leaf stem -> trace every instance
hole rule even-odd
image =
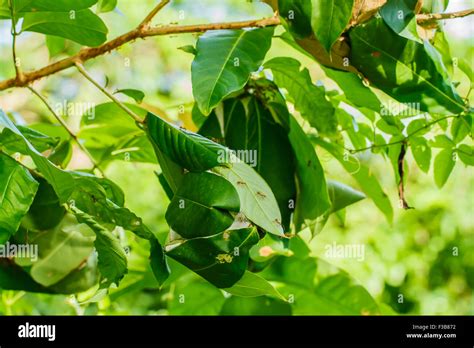
[[[102,171],[93,157],[84,145],[80,141],[77,136],[62,118],[62,117],[58,115],[44,96],[38,91],[31,86],[27,86],[28,89],[39,98],[55,118],[66,131],[78,146],[81,150],[84,153],[88,156],[93,165],[93,169],[97,169],[104,177],[104,172]]]
[[[79,72],[88,80],[117,105],[119,107],[134,119],[138,124],[142,125],[144,124],[144,120],[124,104],[105,88],[100,85],[85,69],[81,62],[77,61],[76,60],[75,64]]]
[[[16,80],[21,81],[23,81],[23,75],[17,55],[16,50],[16,40],[18,35],[19,35],[16,30],[16,21],[14,7],[14,1],[12,0],[8,0],[8,3],[10,11],[12,23],[11,27],[12,43],[12,53],[13,61],[15,72]]]

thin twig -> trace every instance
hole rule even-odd
[[[16,30],[16,21],[14,8],[14,4],[13,0],[9,0],[8,2],[9,4],[10,12],[12,20],[11,30],[12,40],[12,50],[13,62],[15,71],[16,79],[21,80],[22,80],[23,77],[20,65],[17,57],[16,48],[16,41],[18,34]]]
[[[145,18],[140,24],[138,27],[139,28],[143,29],[141,30],[148,29],[150,25],[152,20],[160,10],[166,6],[170,1],[171,0],[162,0]]]
[[[84,67],[80,62],[76,62],[75,64],[79,72],[88,80],[94,85],[103,93],[113,101],[119,107],[133,118],[136,122],[140,124],[144,124],[144,120],[119,100],[112,94],[103,87],[86,71]]]
[[[368,147],[357,149],[349,149],[345,148],[345,150],[350,152],[352,154],[383,147],[396,145],[404,143],[411,137],[435,124],[447,119],[451,118],[460,117],[457,115],[448,115],[450,116],[443,117],[426,124],[426,125],[407,135],[407,136],[400,140],[385,144],[374,144]]]
[[[84,153],[88,156],[93,165],[93,169],[97,169],[104,177],[104,174],[93,157],[84,145],[80,141],[77,136],[62,118],[62,117],[58,115],[44,96],[38,91],[29,85],[27,88],[40,99],[47,108],[55,118],[67,132],[81,150]]]
[[[175,26],[171,25],[146,29],[137,28],[97,47],[90,47],[84,48],[77,54],[54,63],[37,70],[28,73],[24,73],[22,79],[13,78],[0,82],[0,91],[15,87],[24,87],[32,82],[43,78],[74,66],[77,61],[82,63],[110,52],[122,46],[127,43],[140,38],[187,33],[197,33],[211,30],[232,29],[240,29],[244,28],[274,26],[280,24],[280,19],[277,17],[272,17],[259,20],[252,20],[237,22],[218,23],[194,25]]]
[[[441,20],[460,18],[468,16],[474,14],[474,9],[467,9],[469,10],[457,11],[459,12],[443,13],[439,13],[421,14],[417,14],[416,17],[418,24],[422,24],[426,22],[431,22]]]

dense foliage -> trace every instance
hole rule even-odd
[[[389,314],[410,312],[410,295],[388,284],[382,298],[375,298],[349,274],[329,263],[331,258],[365,258],[364,244],[326,244],[326,259],[314,253],[311,240],[328,227],[331,216],[343,223],[347,211],[364,199],[374,202],[369,214],[382,214],[387,221],[386,230],[396,230],[395,208],[410,214],[413,207],[407,185],[413,168],[407,162],[410,154],[420,172],[431,172],[438,189],[444,186],[456,166],[474,166],[474,147],[472,142],[471,67],[465,59],[452,55],[442,24],[425,14],[445,12],[449,1],[385,0],[266,0],[264,5],[279,15],[279,25],[258,22],[206,31],[197,37],[195,44],[182,46],[172,55],[190,55],[193,104],[178,106],[181,123],[153,103],[144,102],[151,92],[139,82],[118,81],[115,92],[89,74],[84,65],[107,41],[108,27],[101,18],[116,9],[118,0],[0,0],[0,21],[11,27],[15,80],[0,89],[27,87],[49,110],[50,116],[32,121],[16,112],[0,111],[0,243],[4,251],[16,246],[37,247],[37,257],[0,257],[0,289],[7,302],[26,293],[46,294],[55,298],[70,294],[75,306],[93,313],[124,297],[133,302],[135,294],[156,296],[149,308],[173,314]],[[83,109],[77,133],[68,126],[69,103],[50,104],[36,88],[36,80],[59,72],[63,62],[104,96],[102,103]],[[455,269],[467,292],[473,289],[474,269],[472,233],[436,247],[447,256],[430,276],[429,282],[439,283]],[[37,74],[25,72],[15,46],[18,39],[29,32],[40,33],[53,64]],[[322,150],[341,165],[358,188],[342,182],[321,157]],[[373,158],[384,158],[394,171],[390,184],[374,175]],[[307,65],[318,65],[334,88],[315,81]],[[158,197],[135,194],[126,185],[160,188]],[[167,222],[147,223],[148,217],[140,217],[143,207]],[[156,12],[131,35],[153,30],[149,22]],[[120,185],[108,176],[112,171],[130,179]],[[286,47],[270,58],[267,53],[278,43]],[[128,204],[130,199],[141,204],[140,214]],[[132,5],[118,2],[124,16]],[[2,59],[11,59],[11,50],[2,50]],[[421,227],[434,221],[407,222]],[[85,157],[77,169],[77,152]],[[155,208],[165,202],[166,211]]]

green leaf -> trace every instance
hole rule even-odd
[[[190,282],[178,282],[173,285],[176,295],[168,303],[168,313],[173,316],[186,315],[198,315],[203,316],[218,315],[225,299],[221,291],[212,285],[200,279],[194,279]]]
[[[434,177],[436,185],[440,188],[444,186],[455,165],[455,162],[453,158],[453,150],[448,148],[441,150],[435,158],[434,163]]]
[[[117,4],[117,0],[99,0],[97,7],[98,14],[99,13],[103,13],[112,11],[116,8]]]
[[[288,138],[287,130],[275,121],[272,115],[271,110],[255,97],[250,97],[247,106],[248,113],[240,99],[230,99],[224,102],[223,124],[222,131],[215,112],[211,114],[198,132],[207,137],[221,139],[223,143],[231,149],[236,151],[237,156],[256,170],[269,185],[277,200],[282,217],[282,224],[285,231],[289,230],[290,220],[296,194],[296,189],[294,180],[295,166],[295,157]],[[280,161],[283,157],[286,161]]]
[[[21,133],[37,150],[41,152],[55,148],[59,143],[59,138],[55,137],[51,137],[42,133],[31,128],[20,126],[16,126]],[[5,130],[1,133],[0,146],[5,152],[12,153],[18,152],[24,154],[28,155],[28,151],[25,151],[24,144],[18,143],[18,139],[17,135],[9,130]]]
[[[98,46],[106,41],[108,30],[103,21],[89,9],[70,12],[32,12],[25,14],[24,20],[22,26],[22,31],[27,31],[62,37],[71,40],[80,44],[93,47]]]
[[[451,133],[453,140],[456,144],[461,142],[471,131],[472,127],[472,119],[471,115],[467,115],[465,116],[460,116],[455,118],[452,123],[451,128]]]
[[[240,207],[239,197],[234,187],[226,180],[214,174],[204,172],[202,173],[189,173],[184,176],[183,181],[171,201],[166,214],[166,219],[172,229],[181,236],[188,239],[198,237],[203,237],[212,235],[222,232],[232,225],[234,218],[230,215],[229,211],[238,212]]]
[[[336,82],[338,86],[342,89],[348,101],[358,107],[365,107],[376,112],[380,113],[381,109],[381,102],[369,87],[365,86],[357,74],[328,68],[321,65],[322,69],[329,78]]]
[[[199,38],[196,47],[197,53],[192,65],[192,76],[193,94],[196,101],[203,114],[207,115],[226,97],[232,93],[241,90],[247,82],[252,72],[258,70],[271,44],[274,27],[249,30],[224,30],[207,32]]]
[[[449,137],[444,134],[439,134],[434,137],[434,138],[435,139],[430,141],[430,145],[431,147],[440,148],[452,149],[455,145],[455,143]]]
[[[152,269],[155,278],[161,286],[168,278],[170,274],[170,271],[163,248],[159,242],[155,237],[150,240],[150,265]]]
[[[114,184],[107,180],[96,178],[92,175],[88,175],[84,173],[72,172],[66,172],[56,167],[39,153],[26,139],[4,113],[0,112],[0,125],[7,128],[18,136],[19,141],[23,143],[27,152],[32,158],[41,173],[53,188],[61,204],[66,203],[79,209],[91,216],[100,223],[110,224],[113,226],[120,226],[153,243],[155,238],[153,234],[143,223],[141,219],[127,209],[119,205],[123,205],[123,193]],[[166,270],[167,266],[165,264],[160,265],[161,269]],[[164,277],[168,277],[165,273]]]
[[[120,89],[116,91],[115,90],[114,94],[123,94],[133,99],[138,103],[140,104],[143,100],[145,97],[145,93],[142,91],[135,89]]]
[[[73,144],[69,141],[65,141],[60,143],[51,153],[48,157],[49,160],[54,164],[62,168],[66,168],[72,158],[73,152]]]
[[[28,241],[30,245],[38,245],[39,258],[37,262],[33,262],[31,273],[32,278],[37,282],[45,286],[50,286],[57,283],[64,278],[90,256],[93,250],[94,235],[90,228],[79,222],[71,215],[66,215],[59,225],[52,229],[46,232],[36,233],[33,237],[29,236]]]
[[[246,229],[230,230],[208,237],[196,238],[179,242],[169,245],[165,248],[167,255],[173,258],[204,278],[217,287],[222,288],[226,288],[235,284],[243,275],[247,267],[249,256],[248,252],[251,246],[258,242],[258,233],[255,227]]]
[[[424,0],[422,9],[429,13],[437,13],[444,12],[448,6],[449,2],[449,0]]]
[[[64,51],[66,47],[66,41],[64,38],[55,36],[47,35],[46,36],[46,45],[48,49],[50,59],[58,55]]]
[[[162,153],[159,149],[155,147],[155,152],[162,171],[162,172],[158,177],[159,180],[167,194],[170,200],[172,199],[174,192],[176,192],[181,183],[184,176],[184,169],[176,163],[172,161],[169,157]]]
[[[409,103],[415,109],[439,114],[448,113],[460,113],[465,109],[465,105],[454,89],[447,77],[446,71],[441,70],[440,58],[435,60],[434,49],[427,42],[423,45],[399,36],[386,25],[382,19],[374,18],[368,22],[358,26],[350,31],[351,46],[352,46],[350,59],[352,64],[376,87],[381,89],[394,98],[403,103]]]
[[[473,146],[469,146],[465,144],[460,144],[462,145],[459,145],[458,149],[455,150],[462,162],[466,164],[467,165],[474,166],[474,148]]]
[[[197,52],[196,48],[192,45],[186,45],[184,46],[178,47],[178,49],[183,51],[184,52],[189,53],[195,56],[197,53]]]
[[[260,102],[256,98],[252,98],[249,103],[248,108],[249,113],[248,117],[247,132],[243,134],[248,134],[246,147],[235,147],[231,145],[226,140],[227,145],[237,150],[244,149],[255,152],[257,156],[255,169],[269,185],[276,198],[282,218],[281,222],[285,231],[289,231],[290,222],[296,196],[295,172],[296,168],[296,160],[294,152],[289,139],[288,131],[273,119],[270,109],[266,107]],[[235,139],[239,137],[235,123],[227,125],[228,132],[226,136],[232,131],[232,138]]]
[[[195,172],[201,172],[226,163],[225,157],[227,150],[223,147],[197,134],[176,127],[149,112],[146,118],[147,128],[147,132],[154,146],[176,163],[189,170]]]
[[[266,280],[260,276],[254,273],[247,271],[246,270],[241,279],[231,287],[223,289],[227,292],[235,296],[244,297],[255,297],[269,295],[282,300],[286,302],[286,298],[281,294],[279,293],[277,289]]]
[[[292,286],[285,286],[281,291],[285,293],[290,293],[294,296],[293,315],[377,315],[380,311],[377,304],[368,292],[364,288],[359,285],[354,285],[352,280],[344,273],[340,273],[322,279],[317,285],[314,290],[309,290]]]
[[[384,133],[396,136],[401,135],[404,127],[402,123],[400,121],[393,117],[389,116],[382,116],[382,118],[376,122],[376,124],[377,128],[383,131]]]
[[[38,190],[27,214],[22,221],[22,227],[28,230],[48,230],[53,228],[59,224],[63,219],[66,213],[66,209],[61,205],[57,196],[52,186],[44,179],[40,177],[35,178],[39,185]]]
[[[291,304],[267,297],[242,298],[233,296],[225,301],[219,315],[228,316],[268,316],[272,315],[281,316],[291,316],[292,312]]]
[[[430,167],[432,151],[426,139],[422,137],[411,137],[410,140],[410,147],[413,154],[415,160],[419,168],[426,173],[428,173]]]
[[[408,39],[423,43],[417,32],[417,26],[416,17],[414,12],[418,2],[418,0],[390,0],[379,10],[382,17],[387,25],[397,34]]]
[[[92,229],[96,235],[94,246],[96,248],[98,255],[98,267],[101,274],[100,289],[107,289],[112,284],[119,285],[120,280],[123,278],[128,271],[127,266],[127,258],[124,250],[121,245],[119,240],[108,230],[95,221],[91,216],[80,211],[79,209],[73,208],[73,211],[79,222],[84,223]]]
[[[60,200],[61,203],[65,203],[73,191],[75,185],[74,180],[71,174],[66,172],[55,166],[51,162],[35,149],[31,143],[27,139],[0,109],[0,127],[4,127],[13,133],[18,138],[18,144],[22,144],[24,146],[21,153],[26,153],[31,156],[32,159],[38,169],[45,178],[53,187]]]
[[[412,135],[416,134],[417,136],[421,136],[425,134],[429,131],[428,122],[424,119],[416,119],[408,124],[407,129],[407,135]]]
[[[11,18],[11,12],[8,4],[8,0],[0,0],[0,20],[7,19]]]
[[[28,211],[33,201],[38,188],[38,182],[32,176],[29,171],[14,160],[0,152],[0,245],[4,244],[18,229],[22,219]]]
[[[297,162],[297,194],[296,205],[294,215],[294,221],[297,231],[305,221],[313,221],[327,211],[331,207],[324,172],[313,146],[304,132],[292,115],[290,118],[290,129],[289,138],[295,154]]]
[[[95,4],[96,4],[98,0],[14,0],[15,4],[15,11],[18,12],[67,12],[71,10],[83,10],[89,8]]]
[[[330,52],[333,45],[342,34],[349,23],[352,16],[352,9],[354,4],[354,0],[346,0],[342,1],[332,0],[312,0],[312,9],[311,24],[316,37],[323,45],[327,52]]]
[[[136,162],[156,163],[156,159],[153,153],[153,148],[145,132],[139,129],[129,115],[114,103],[107,103],[98,105],[94,108],[87,111],[83,115],[81,121],[81,128],[78,137],[97,162],[105,165],[113,160],[120,160]],[[145,117],[148,112],[132,104],[124,104],[134,112],[141,117]]]
[[[10,260],[6,258],[0,258],[0,289],[7,290],[11,290],[24,291],[36,293],[50,293],[54,291],[48,289],[40,284],[34,281],[30,274]]]
[[[214,168],[215,172],[221,175],[229,181],[234,186],[238,193],[240,200],[241,212],[251,221],[268,232],[279,236],[283,236],[283,229],[281,225],[281,216],[275,196],[266,182],[262,179],[260,175],[249,166],[243,162],[237,160],[228,167],[218,167]]]
[[[309,71],[305,68],[300,72],[300,62],[292,58],[285,58],[279,57],[271,60],[265,63],[265,68],[271,69],[276,83],[281,88],[285,88],[294,101],[296,108],[309,123],[319,131],[324,134],[333,134],[336,130],[337,124],[337,120],[335,116],[335,110],[331,103],[326,98],[324,88],[316,86],[312,83]]]
[[[332,180],[328,180],[328,190],[330,198],[332,203],[331,212],[335,212],[345,208],[346,207],[366,198],[364,194],[360,192],[355,190],[351,187],[336,181]]]
[[[87,212],[87,216],[100,225],[107,226],[120,226],[141,238],[148,240],[150,244],[150,261],[153,272],[160,285],[164,282],[169,275],[169,269],[160,244],[157,239],[141,219],[128,209],[122,206],[123,202],[123,192],[111,182],[105,179],[100,179],[93,177],[80,176],[76,178],[76,187],[69,201],[73,206],[83,212]]]
[[[311,26],[311,18],[312,6],[311,1],[305,0],[278,0],[278,9],[280,16],[284,17],[287,23],[289,29],[291,33],[294,37],[303,39],[308,37],[313,34],[313,30]]]
[[[111,200],[106,191],[101,180],[92,176],[76,175],[75,181],[76,185],[74,191],[70,197],[68,203],[91,216],[100,223],[112,224],[114,226],[120,226],[132,232],[141,238],[149,240],[153,238],[153,234],[138,216],[126,208],[118,205],[117,203]]]
[[[279,257],[267,268],[261,273],[261,276],[270,281],[278,282],[284,284],[290,284],[302,288],[313,289],[317,268],[317,263],[315,258],[304,257],[300,258],[295,252],[295,255],[290,257]],[[292,241],[299,237],[295,237],[290,240]]]
[[[393,210],[389,199],[387,195],[383,190],[377,179],[369,169],[369,168],[361,163],[359,159],[351,156],[347,157],[343,154],[340,148],[335,145],[316,138],[312,139],[316,144],[322,147],[338,160],[343,167],[354,177],[359,184],[363,192],[372,199],[375,204],[386,217],[390,223],[393,219]]]
[[[250,249],[250,255],[251,259],[257,262],[264,262],[269,260],[277,256],[291,256],[292,252],[287,247],[286,242],[283,238],[275,236],[271,234],[265,234],[265,236],[255,245]]]
[[[71,272],[67,276],[57,283],[51,286],[50,289],[59,294],[75,294],[86,291],[90,289],[98,284],[100,275],[98,270],[97,263],[97,255],[93,252],[86,261],[82,263],[79,267]]]

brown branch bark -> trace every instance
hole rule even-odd
[[[152,28],[149,27],[150,23],[153,18],[165,5],[169,3],[169,0],[162,0],[139,25],[138,27],[100,46],[83,48],[78,54],[61,60],[34,71],[21,74],[21,76],[8,79],[0,82],[0,91],[15,87],[24,87],[35,81],[74,66],[77,62],[82,63],[110,52],[128,43],[140,38],[144,39],[148,37],[189,33],[199,33],[211,30],[236,29],[255,27],[275,26],[280,24],[280,20],[278,16],[257,20],[191,25],[176,26],[170,25]],[[451,13],[435,14],[418,14],[416,18],[418,22],[422,24],[428,22],[440,20],[464,17],[469,15],[474,14],[474,9]]]
[[[418,23],[421,24],[426,23],[424,22],[429,22],[441,20],[458,18],[465,17],[474,14],[474,9],[469,9],[467,10],[463,10],[463,11],[447,13],[429,14],[417,14],[416,17]]]
[[[400,201],[401,205],[400,203],[401,208],[406,209],[404,210],[412,209],[406,201],[404,181],[405,179],[404,162],[406,154],[407,144],[406,140],[402,143],[400,151],[397,164],[398,164],[398,172],[399,176],[398,191]]]
[[[234,22],[192,25],[174,26],[170,25],[152,28],[147,28],[147,26],[142,26],[143,22],[135,29],[97,47],[90,47],[84,48],[77,54],[31,72],[24,72],[22,78],[13,78],[0,82],[0,91],[15,87],[24,87],[35,81],[71,67],[75,66],[76,63],[82,63],[86,61],[108,53],[122,46],[127,43],[140,38],[187,33],[197,33],[211,30],[234,29],[239,29],[253,27],[259,27],[274,26],[280,24],[280,19],[277,17],[272,17],[259,20],[253,20]]]

